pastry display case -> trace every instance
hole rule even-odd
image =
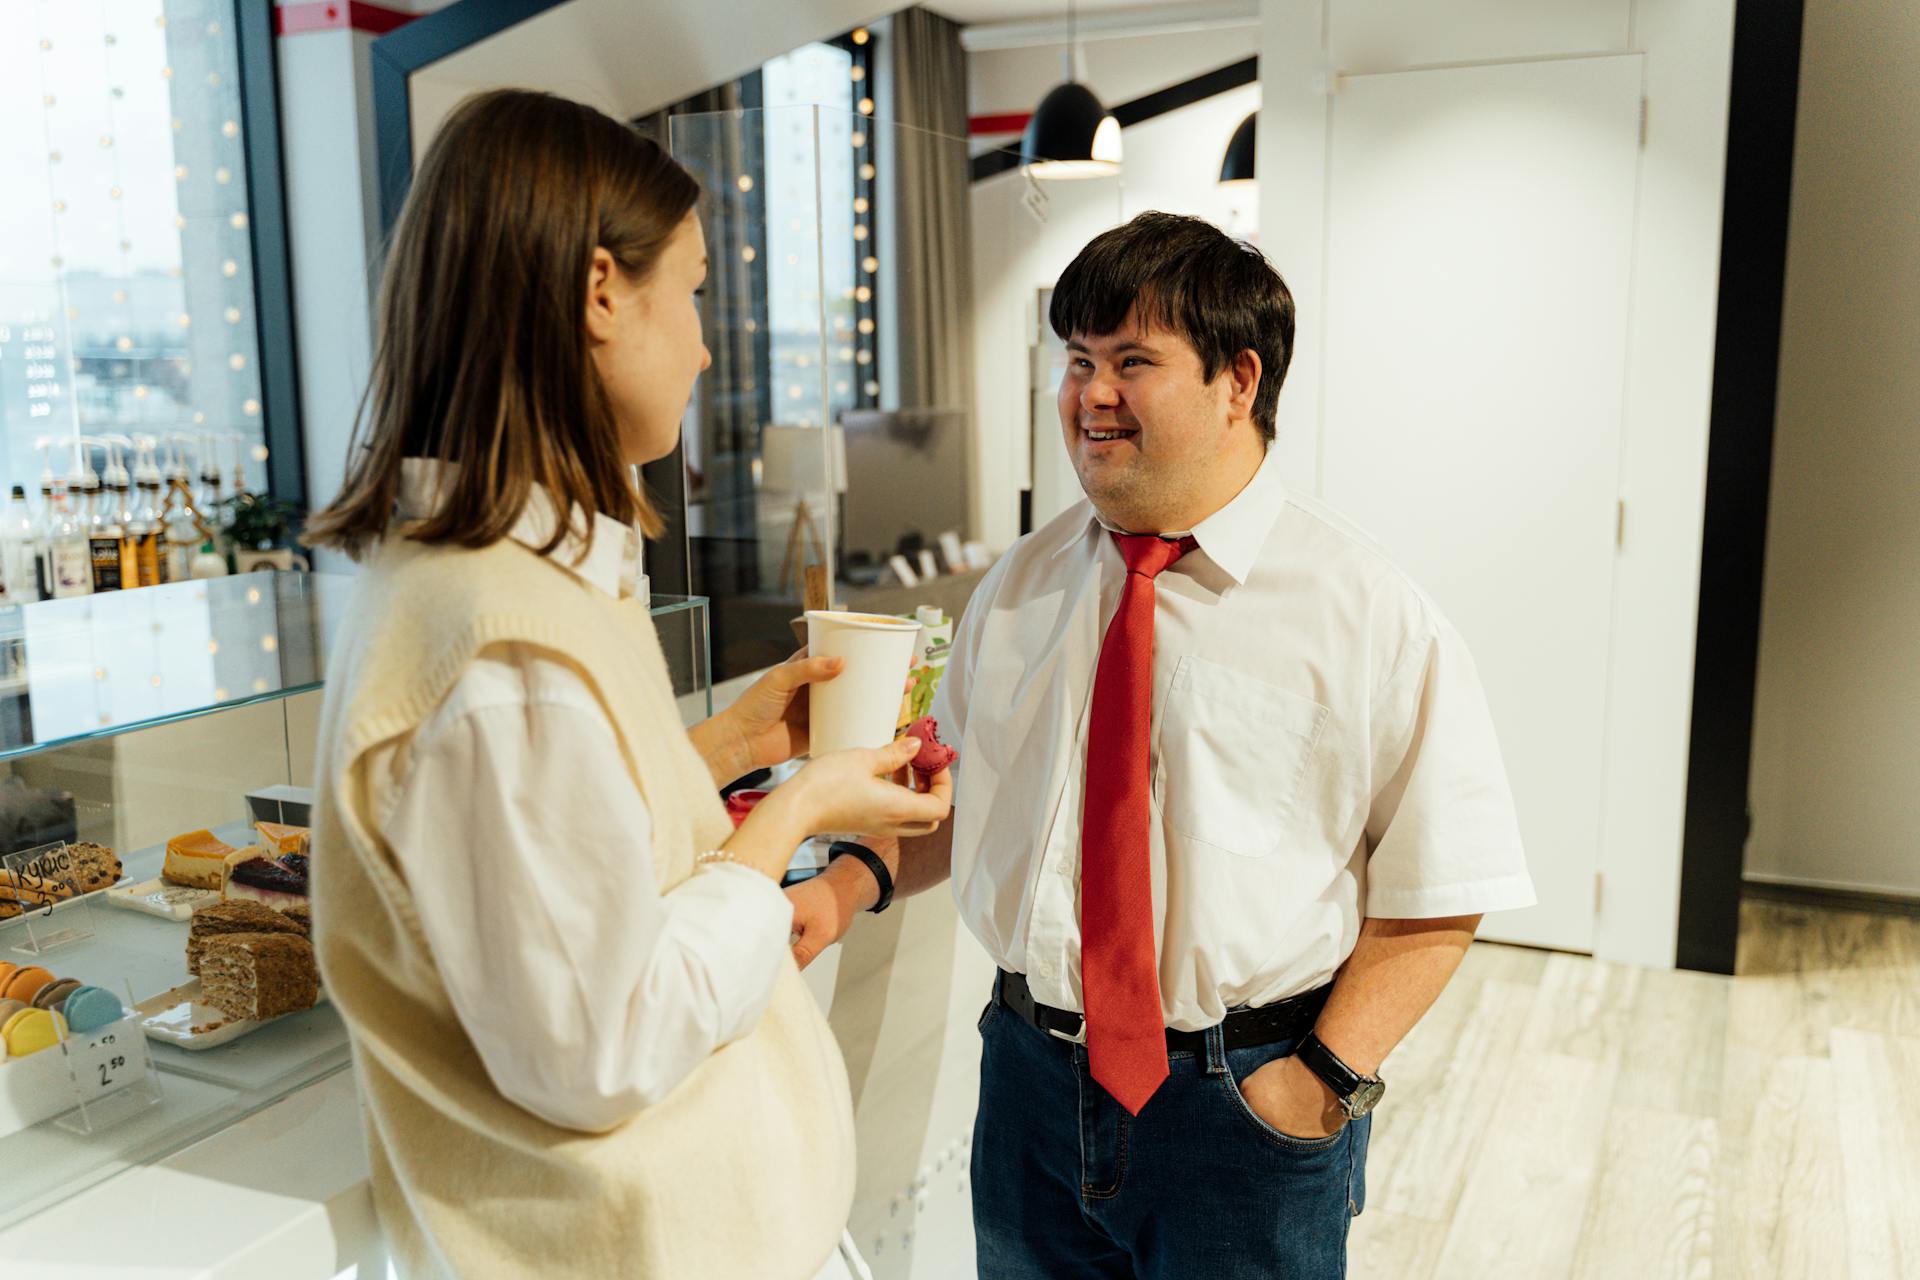
[[[349,1066],[346,1032],[313,968],[306,901],[313,752],[331,632],[353,594],[349,576],[265,572],[0,609],[0,1046],[0,1228],[24,1220],[95,1182],[177,1151]],[[708,664],[705,600],[656,597],[650,602],[683,712],[690,721],[707,714]]]

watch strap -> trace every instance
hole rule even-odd
[[[1314,1032],[1310,1031],[1299,1041],[1294,1055],[1331,1089],[1343,1103],[1373,1080],[1354,1071],[1325,1045]]]
[[[879,896],[876,904],[868,910],[876,914],[885,910],[890,904],[894,891],[893,879],[884,862],[874,851],[856,842],[844,841],[831,842],[829,853],[829,863],[842,856],[854,856],[864,863],[875,878],[879,888]]]

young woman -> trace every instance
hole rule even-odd
[[[919,794],[890,780],[915,743],[814,759],[732,830],[717,785],[807,750],[805,686],[836,674],[833,661],[799,658],[769,672],[729,711],[684,732],[650,616],[632,594],[638,535],[660,528],[630,468],[670,453],[695,378],[708,364],[695,305],[706,263],[694,180],[656,146],[599,112],[553,97],[511,90],[470,99],[444,124],[420,167],[387,258],[372,388],[342,495],[310,523],[308,542],[347,551],[362,565],[354,608],[341,623],[326,685],[315,814],[315,939],[326,986],[350,1030],[364,1103],[375,1199],[403,1275],[778,1280],[847,1275],[839,1254],[853,1187],[853,1127],[843,1063],[788,951],[792,909],[777,884],[792,850],[812,831],[927,834],[948,816],[949,783]]]

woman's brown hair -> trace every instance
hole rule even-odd
[[[599,512],[657,537],[663,525],[622,457],[616,420],[589,350],[584,293],[593,251],[604,247],[633,280],[643,280],[701,192],[698,182],[656,144],[590,107],[542,93],[506,89],[468,98],[444,123],[419,167],[391,240],[379,299],[379,334],[371,380],[359,411],[343,491],[308,523],[303,541],[359,557],[388,532],[400,491],[402,459],[417,456],[459,465],[435,513],[404,530],[410,539],[482,547],[508,536],[536,484],[550,490],[560,511]],[[554,551],[568,530],[562,523],[542,553]]]

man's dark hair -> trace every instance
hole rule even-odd
[[[1283,279],[1256,248],[1234,239],[1203,219],[1149,211],[1091,241],[1062,274],[1053,292],[1049,318],[1054,331],[1063,341],[1078,335],[1103,336],[1118,330],[1132,307],[1142,325],[1180,334],[1197,350],[1207,382],[1228,369],[1243,350],[1258,354],[1263,372],[1251,414],[1267,443],[1274,439],[1276,402],[1292,355],[1295,332],[1295,304]]]

